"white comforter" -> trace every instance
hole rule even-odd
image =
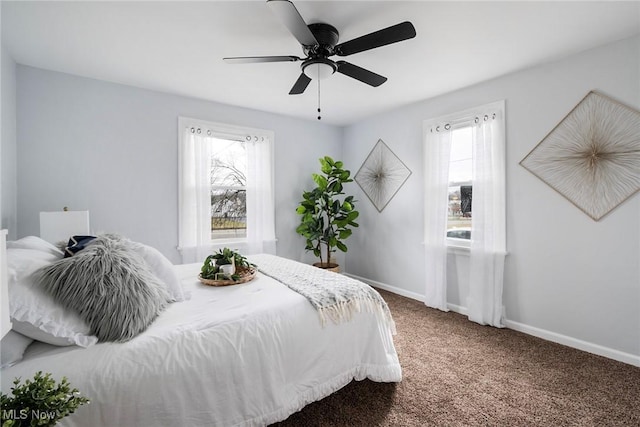
[[[68,377],[71,385],[93,401],[62,421],[61,426],[241,426],[264,425],[282,420],[311,402],[321,399],[354,380],[367,378],[380,382],[396,382],[401,380],[401,370],[390,332],[372,313],[358,313],[349,321],[337,325],[330,322],[322,327],[317,313],[306,299],[275,280],[260,274],[248,284],[223,287],[206,287],[195,280],[200,264],[176,266],[187,291],[191,292],[191,300],[173,304],[141,335],[126,343],[102,343],[86,349],[75,347],[53,347],[39,342],[31,346],[22,362],[2,371],[2,390],[8,390],[14,377],[31,378],[36,371],[52,372],[54,378]]]

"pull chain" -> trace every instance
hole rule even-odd
[[[321,114],[320,116],[321,111],[320,104],[320,78],[318,78],[318,107],[317,109],[318,115],[317,119],[320,120],[321,120]],[[319,68],[319,65],[318,66]]]

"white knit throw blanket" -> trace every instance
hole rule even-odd
[[[388,307],[386,303],[377,291],[370,286],[362,282],[337,273],[332,272],[284,258],[266,254],[248,256],[249,261],[255,264],[260,272],[277,280],[296,292],[306,297],[319,314],[321,323],[324,327],[327,317],[335,323],[349,321],[355,313],[366,312],[374,313],[381,321],[391,329],[392,333],[396,333],[395,325]]]

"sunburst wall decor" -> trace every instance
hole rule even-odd
[[[524,167],[558,192],[593,219],[597,221],[640,190],[640,112],[592,90],[574,108],[520,163]]]
[[[411,172],[406,166],[389,148],[380,138],[365,160],[355,176],[355,180],[379,212],[381,212],[401,187],[411,174]]]

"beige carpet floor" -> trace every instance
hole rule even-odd
[[[403,381],[397,384],[376,383],[368,380],[352,383],[323,400],[311,404],[277,425],[283,426],[498,426],[640,426],[640,368],[553,343],[511,330],[480,326],[453,312],[446,313],[428,308],[420,302],[386,292],[380,291],[389,305],[397,325],[398,334],[394,338],[403,371]]]

